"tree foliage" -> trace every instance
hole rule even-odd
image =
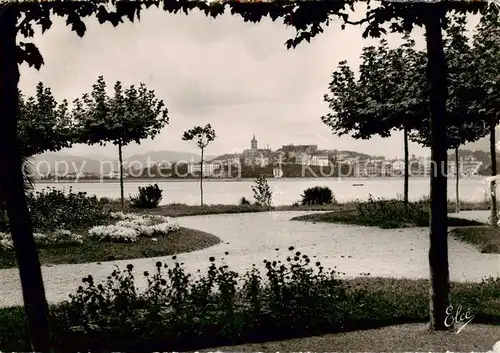
[[[103,144],[110,142],[116,145],[125,146],[132,142],[140,143],[143,139],[154,138],[169,121],[168,111],[162,99],[157,98],[153,90],[149,90],[142,82],[137,89],[134,85],[124,90],[119,80],[114,86],[114,95],[110,97],[107,93],[105,80],[101,75],[94,85],[90,94],[86,93],[82,98],[74,101],[73,113],[76,123],[79,142],[90,144]]]
[[[40,81],[36,88],[36,96],[27,98],[20,93],[19,96],[19,118],[17,124],[22,156],[30,156],[48,151],[57,151],[61,149],[71,147],[74,139],[74,130],[73,123],[68,104],[66,100],[58,104],[52,93],[50,88],[46,87]]]
[[[214,141],[216,136],[215,131],[211,126],[211,124],[206,124],[204,127],[200,126],[196,126],[188,130],[183,133],[182,140],[186,141],[190,141],[194,140],[199,148],[203,150],[210,142]]]
[[[50,29],[52,25],[51,16],[59,16],[66,19],[66,24],[81,37],[86,33],[85,18],[96,17],[100,24],[109,23],[116,27],[126,19],[130,21],[139,20],[142,10],[153,6],[170,13],[189,12],[195,10],[201,11],[206,15],[214,18],[228,12],[239,16],[246,22],[258,22],[267,17],[274,21],[281,19],[284,25],[292,27],[296,30],[295,37],[286,41],[286,47],[292,48],[305,41],[309,42],[313,38],[324,31],[324,27],[340,22],[342,29],[346,24],[365,25],[363,37],[378,37],[388,32],[409,32],[415,26],[422,26],[429,11],[426,2],[394,2],[384,1],[372,7],[373,1],[365,2],[367,8],[366,15],[358,20],[352,20],[355,4],[361,2],[356,0],[336,0],[292,2],[283,0],[253,3],[233,1],[209,2],[194,0],[157,0],[139,1],[95,0],[72,2],[59,0],[43,2],[12,2],[7,6],[16,6],[20,19],[17,29],[26,38],[32,38],[37,27],[41,29],[42,33]],[[434,4],[433,10],[445,13],[449,11],[460,13],[476,13],[485,7],[484,2],[462,2],[449,0]],[[39,68],[43,65],[43,58],[35,44],[28,42],[18,42],[18,62]],[[444,20],[443,27],[448,24]]]
[[[386,40],[381,40],[378,47],[373,46],[365,47],[361,56],[361,63],[359,67],[358,79],[345,60],[340,62],[337,70],[333,72],[331,81],[329,85],[329,93],[324,96],[325,101],[329,104],[330,112],[320,119],[331,128],[334,133],[339,135],[350,134],[355,138],[368,139],[374,135],[389,137],[393,129],[402,129],[405,124],[411,129],[418,125],[419,120],[427,108],[427,104],[421,96],[423,80],[426,76],[421,76],[421,68],[425,72],[425,64],[422,59],[422,54],[414,50],[414,41],[405,36],[406,41],[402,47],[390,50]],[[420,86],[420,91],[414,91],[412,86]]]
[[[470,106],[471,110],[478,118],[488,120],[497,125],[500,120],[500,86],[500,22],[499,9],[492,6],[481,18],[473,39],[471,67],[475,74],[471,78],[469,85],[473,85],[474,91],[473,98]]]
[[[487,135],[489,117],[485,114],[477,114],[473,108],[478,90],[481,86],[478,79],[479,73],[475,67],[476,55],[482,55],[478,52],[474,52],[473,48],[466,35],[466,20],[464,16],[455,16],[454,21],[448,29],[444,49],[448,66],[448,73],[447,78],[448,88],[447,111],[447,139],[446,144],[448,149],[455,149],[468,142],[473,142]],[[425,146],[430,146],[430,116],[422,116],[422,121],[410,136],[412,140]],[[426,88],[412,84],[412,89],[421,91],[426,101],[429,99]],[[426,76],[422,69],[421,78]],[[490,66],[494,63],[490,62]]]
[[[364,47],[357,79],[345,60],[340,62],[338,68],[332,75],[332,80],[329,86],[329,93],[324,97],[331,111],[321,119],[336,135],[350,134],[355,138],[367,139],[377,134],[383,137],[388,137],[393,129],[402,129],[405,125],[410,131],[410,139],[425,146],[430,146],[430,117],[428,111],[429,94],[426,74],[427,60],[425,52],[414,50],[415,42],[406,35],[404,45],[394,49],[388,49],[387,41],[381,40],[378,47],[372,46]],[[444,48],[449,67],[448,78],[449,99],[447,101],[447,148],[451,149],[483,137],[488,133],[486,121],[487,117],[483,114],[483,119],[471,109],[475,92],[482,86],[476,87],[477,77],[474,54],[465,33],[465,18],[457,15],[448,29]]]
[[[194,140],[201,151],[200,172],[200,192],[201,206],[203,206],[203,170],[204,154],[204,150],[210,142],[214,141],[216,137],[215,130],[211,126],[211,124],[206,124],[204,127],[200,126],[196,126],[188,130],[183,133],[182,140],[187,141],[192,141]]]

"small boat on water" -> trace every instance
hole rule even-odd
[[[365,185],[361,183],[355,184],[357,183],[351,185],[354,186],[363,186]]]

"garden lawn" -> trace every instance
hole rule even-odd
[[[142,213],[172,217],[178,217],[202,215],[219,214],[249,213],[258,212],[281,211],[325,211],[353,209],[356,206],[352,203],[346,203],[344,204],[316,205],[298,205],[280,206],[266,207],[255,205],[208,205],[200,206],[181,204],[171,204],[152,209],[130,209],[127,211],[132,211],[138,213]]]
[[[141,258],[158,257],[200,250],[220,243],[220,239],[213,235],[201,231],[181,227],[180,229],[173,231],[166,236],[161,236],[153,239],[146,237],[138,237],[136,242],[131,243],[127,243],[104,241],[100,241],[88,238],[81,244],[57,246],[38,248],[41,265],[70,264],[122,260]],[[0,269],[16,267],[15,254],[13,250],[0,251]]]
[[[500,230],[489,226],[483,226],[481,227],[470,227],[459,229],[461,228],[452,229],[449,234],[459,240],[476,246],[480,252],[487,253],[500,254]]]
[[[409,217],[405,219],[395,219],[389,215],[385,217],[361,217],[356,210],[348,210],[346,211],[338,211],[300,216],[292,218],[293,221],[326,222],[350,224],[364,226],[371,226],[386,229],[394,228],[417,227],[425,227],[429,226],[428,219],[427,217],[417,217],[413,218]],[[464,219],[453,217],[448,217],[448,227],[455,227],[472,226],[485,225],[482,223],[477,221]]]
[[[126,212],[142,213],[166,216],[171,217],[178,217],[202,215],[217,214],[250,213],[255,212],[284,211],[352,211],[356,209],[356,205],[363,203],[353,200],[354,201],[322,205],[302,205],[298,204],[290,205],[284,205],[268,207],[264,207],[253,204],[249,205],[229,205],[225,204],[217,205],[205,205],[203,206],[174,203],[165,205],[151,209],[144,209],[132,208],[128,202],[126,205]],[[461,210],[488,210],[490,205],[486,202],[463,202],[461,205]],[[121,211],[121,204],[115,200],[107,200],[109,207],[116,211]],[[448,201],[448,213],[455,213],[455,203],[452,201]],[[500,208],[500,202],[498,207]]]

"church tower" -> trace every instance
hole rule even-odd
[[[255,137],[255,135],[253,135],[253,137],[251,141],[251,149],[253,150],[257,150],[257,141]]]

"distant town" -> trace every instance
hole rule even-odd
[[[326,177],[399,177],[404,175],[405,164],[403,159],[388,159],[383,156],[373,156],[352,151],[326,150],[318,149],[318,145],[285,145],[274,151],[269,148],[259,148],[257,139],[254,135],[250,142],[250,146],[241,153],[225,154],[204,161],[202,166],[200,162],[188,162],[182,161],[158,162],[152,161],[142,168],[124,168],[124,177],[129,179],[138,178],[198,178],[203,167],[203,178],[254,178],[261,175],[271,178]],[[459,167],[457,167],[454,155],[449,155],[448,166],[448,175],[452,176],[459,172],[461,176],[487,175],[490,167],[489,154],[481,151],[460,150]],[[118,179],[120,174],[117,169],[107,173],[87,173],[83,171],[77,171],[63,174],[47,173],[38,178],[43,180],[108,179]],[[412,155],[409,159],[409,176],[424,176],[430,174],[431,163],[429,158],[419,157]]]

